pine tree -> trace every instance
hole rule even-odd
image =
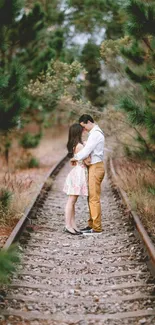
[[[56,25],[59,24],[61,25],[64,19],[64,14],[62,10],[60,10],[61,2],[61,0],[37,0],[37,3],[41,4],[42,7],[44,12],[45,12],[45,17],[47,25],[50,26],[54,24]],[[26,8],[32,9],[34,5],[34,1],[32,0],[25,0],[25,4]]]
[[[18,34],[16,35],[17,41],[20,47],[20,53],[17,49],[17,54],[20,59],[22,63],[26,65],[26,68],[29,79],[37,77],[40,72],[44,71],[48,68],[48,64],[51,60],[58,59],[60,56],[64,46],[64,30],[60,27],[64,20],[60,18],[62,14],[58,7],[58,1],[55,0],[51,2],[52,1],[48,0],[44,1],[40,0],[36,3],[32,1],[26,1],[26,5],[29,9],[28,14],[26,10],[21,19],[17,24],[18,26]]]
[[[13,40],[11,38],[16,18],[18,17],[22,4],[22,2],[20,5],[18,0],[11,1],[1,1],[0,6],[0,130],[5,136],[5,141],[4,143],[6,160],[8,161],[8,154],[10,146],[10,142],[8,140],[8,132],[13,128],[18,126],[21,116],[23,111],[26,106],[26,102],[25,96],[23,91],[24,81],[24,72],[18,61],[15,56]]]
[[[141,86],[143,102],[141,98],[135,99],[132,95],[122,97],[119,107],[126,111],[131,122],[135,126],[142,126],[145,131],[146,129],[146,135],[139,133],[137,139],[140,145],[140,150],[137,154],[143,158],[155,161],[155,89],[155,2],[152,0],[147,1],[141,0],[128,0],[125,9],[128,19],[125,26],[127,35],[129,35],[130,39],[128,46],[124,47],[122,51],[127,64],[126,69],[127,76],[140,88]]]
[[[69,34],[76,35],[76,33],[85,33],[85,35],[89,36],[89,40],[82,50],[81,61],[88,73],[86,77],[87,81],[85,88],[85,93],[86,97],[90,100],[92,104],[101,109],[106,103],[105,94],[105,89],[104,89],[107,84],[106,80],[102,80],[101,76],[103,73],[101,64],[99,56],[99,48],[96,44],[97,36],[101,42],[101,37],[110,38],[114,39],[121,36],[123,33],[122,27],[123,25],[124,17],[121,13],[121,6],[124,0],[101,0],[97,1],[91,0],[66,0],[65,3],[66,15],[68,22],[68,24],[75,28],[72,28],[73,32],[70,31]]]
[[[67,18],[70,23],[75,26],[76,30],[82,32],[87,32],[91,33],[96,30],[104,27],[106,30],[106,36],[109,38],[113,38],[121,36],[123,32],[122,28],[123,24],[124,18],[121,13],[121,8],[124,1],[122,0],[97,0],[99,1],[93,0],[66,0],[66,9],[70,9],[69,13],[67,13]]]
[[[23,92],[24,80],[23,76],[24,74],[23,70],[16,60],[13,60],[8,66],[8,70],[1,68],[0,69],[0,130],[4,132],[6,132],[11,129],[18,126],[20,119],[20,117],[25,107],[26,103],[25,96],[24,98]]]
[[[51,24],[49,28],[48,22],[49,24],[48,18],[41,5],[42,4],[34,4],[33,8],[28,14],[24,13],[23,17],[18,24],[18,33],[16,37],[20,47],[20,54],[17,48],[17,54],[20,60],[26,67],[28,78],[35,78],[42,71],[46,70],[51,59],[56,59],[59,55],[63,46],[63,36],[61,32],[58,27],[53,30],[52,31]],[[54,25],[55,19],[53,23]],[[47,29],[51,28],[51,30]]]
[[[86,77],[87,82],[85,88],[85,93],[86,97],[90,100],[93,105],[97,107],[103,107],[105,104],[104,92],[104,88],[106,85],[106,81],[101,79],[101,64],[99,58],[100,57],[99,52],[99,46],[91,42],[89,42],[84,46],[81,57],[81,61],[85,68],[87,72]]]
[[[36,78],[41,72],[46,70],[51,59],[58,59],[64,47],[64,37],[63,30],[57,27],[53,29],[51,25],[52,17],[49,22],[49,11],[40,4],[33,3],[32,9],[26,11],[23,4],[16,0],[10,1],[5,0],[0,7],[0,18],[2,18],[0,22],[0,38],[1,42],[0,49],[0,64],[1,68],[0,73],[1,78],[0,83],[0,128],[5,134],[5,144],[4,142],[6,160],[8,161],[8,154],[11,143],[8,137],[8,131],[20,124],[20,117],[26,106],[26,101],[24,97],[24,82],[29,83],[30,78]],[[38,104],[34,99],[29,98],[30,109],[26,111],[26,115],[24,115],[25,122],[35,119],[36,122],[40,124],[44,121],[44,116],[43,111],[36,111]],[[53,3],[50,8],[54,8],[53,15],[55,14],[53,25],[56,21],[56,15],[57,5]],[[10,15],[8,19],[8,11]]]

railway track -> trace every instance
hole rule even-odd
[[[71,236],[63,232],[64,222],[64,208],[66,201],[66,196],[62,191],[63,184],[69,169],[69,163],[66,163],[54,179],[52,187],[45,199],[34,208],[31,214],[31,225],[27,225],[20,237],[21,255],[21,264],[1,305],[0,317],[0,324],[7,325],[43,325],[47,324],[54,325],[76,324],[81,325],[138,325],[142,324],[155,325],[155,290],[153,278],[147,266],[140,243],[133,233],[133,226],[129,223],[127,215],[122,207],[122,203],[115,195],[112,189],[111,183],[106,175],[103,185],[101,201],[103,214],[103,233],[87,236]],[[81,227],[85,226],[88,214],[87,201],[83,198],[79,198],[76,209],[77,224]],[[26,231],[33,226],[34,232]]]

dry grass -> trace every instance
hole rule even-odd
[[[126,191],[128,195],[133,209],[136,210],[149,233],[153,236],[155,235],[155,172],[145,164],[141,162],[132,161],[126,158],[122,159],[117,159],[115,162],[117,172],[119,176],[119,181],[122,188]]]
[[[137,150],[139,146],[138,142],[135,140],[136,136],[136,132],[129,124],[123,112],[117,111],[112,107],[108,107],[100,116],[99,124],[105,132],[105,137],[106,141],[105,146],[109,149],[111,149],[111,152],[105,152],[105,156],[111,156],[114,160],[116,169],[119,176],[119,182],[121,186],[127,194],[130,200],[133,209],[136,210],[148,232],[152,235],[152,239],[155,235],[155,169],[149,167],[150,162],[139,160],[127,158],[124,149],[127,145],[131,150]],[[139,127],[139,131],[145,136],[145,131]]]
[[[0,207],[0,246],[2,246],[10,233],[18,221],[22,216],[26,207],[28,206],[33,199],[37,190],[40,185],[44,180],[50,168],[58,162],[66,153],[67,134],[68,128],[62,127],[54,127],[51,129],[47,129],[38,147],[29,151],[29,153],[25,153],[22,148],[19,148],[18,142],[15,137],[13,141],[12,147],[10,151],[10,155],[9,172],[4,159],[1,155],[0,160],[0,187],[12,192],[13,194],[10,204],[7,209]],[[24,168],[25,158],[30,155],[34,155],[40,162],[40,167],[31,169],[26,168],[21,170],[21,163]],[[46,186],[50,186],[52,181],[51,179],[50,184],[47,182]],[[32,130],[28,130],[31,132],[34,131],[32,125]],[[18,165],[19,161],[21,162],[20,166]]]
[[[2,226],[6,226],[13,227],[23,214],[23,208],[29,203],[31,194],[32,194],[32,186],[33,182],[31,178],[29,177],[21,178],[20,179],[18,174],[16,173],[12,174],[8,173],[5,173],[1,178],[1,187],[4,188],[12,193],[12,197],[9,205],[8,208],[3,208],[5,207],[0,206],[0,223]]]

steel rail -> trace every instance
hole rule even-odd
[[[127,207],[130,214],[130,216],[135,226],[139,236],[143,244],[150,259],[148,262],[148,264],[152,273],[155,274],[155,248],[154,244],[148,234],[141,221],[139,217],[136,213],[131,207],[130,202],[126,193],[121,187],[119,184],[118,177],[118,176],[114,167],[113,159],[111,157],[109,165],[112,178],[117,189],[124,203]]]
[[[20,234],[26,222],[28,217],[34,206],[38,198],[42,191],[44,186],[47,181],[48,178],[50,178],[55,175],[57,171],[63,164],[67,159],[67,155],[64,157],[56,164],[49,170],[45,177],[43,182],[39,185],[38,189],[33,199],[30,204],[26,208],[23,215],[16,225],[5,243],[3,247],[3,249],[7,249],[15,242],[17,238]]]

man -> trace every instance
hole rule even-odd
[[[101,217],[101,205],[100,201],[101,185],[105,173],[104,168],[103,158],[104,154],[104,135],[102,131],[99,126],[95,124],[93,119],[89,114],[84,114],[79,118],[79,122],[83,129],[89,132],[89,136],[85,146],[79,153],[75,154],[71,161],[74,162],[78,160],[84,160],[90,155],[91,160],[89,168],[89,199],[88,204],[89,202],[90,217],[88,221],[88,226],[81,231],[86,234],[96,234],[102,232]]]

